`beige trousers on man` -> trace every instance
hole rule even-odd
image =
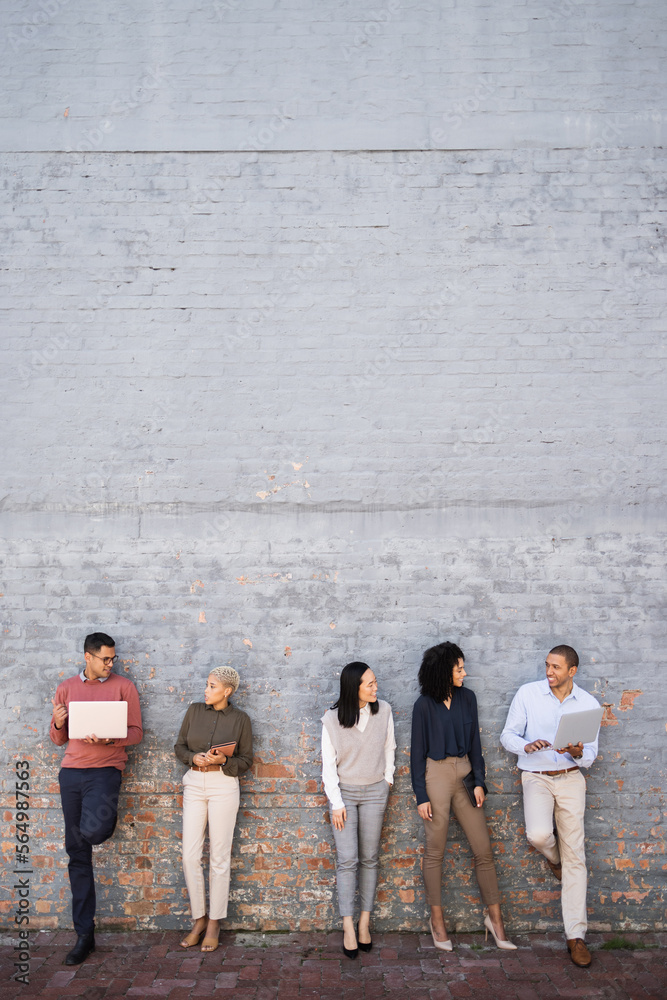
[[[585,938],[587,927],[587,909],[586,905],[587,875],[585,851],[584,819],[586,786],[584,777],[580,770],[564,772],[553,776],[524,771],[520,772],[522,780],[526,834],[529,843],[553,863],[562,862],[562,880],[561,905],[566,939]],[[557,841],[553,829],[554,816],[558,835]]]
[[[230,881],[232,840],[240,798],[238,778],[228,776],[219,771],[200,772],[189,769],[183,777],[183,829],[182,852],[183,868],[193,919],[197,919],[207,914],[211,919],[220,920],[226,918]],[[203,846],[207,822],[209,831],[209,910],[206,909],[205,884],[202,863]]]

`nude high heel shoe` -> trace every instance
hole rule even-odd
[[[492,922],[487,914],[484,919],[484,925],[486,929],[485,937],[485,941],[488,940],[488,934],[490,931],[492,935],[497,947],[503,950],[517,950],[517,946],[509,941],[507,940],[502,940],[497,937]]]
[[[429,924],[430,930],[435,948],[439,950],[450,952],[452,951],[452,944],[451,940],[443,941],[437,940],[435,936],[431,919],[429,917]]]

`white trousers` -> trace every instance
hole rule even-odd
[[[232,840],[240,798],[238,778],[228,776],[219,771],[202,772],[188,770],[183,777],[183,827],[182,850],[183,869],[190,902],[193,920],[208,914],[214,920],[224,919],[227,914],[230,878]],[[209,910],[206,909],[205,884],[202,863],[203,846],[207,823],[209,831]]]
[[[585,850],[584,818],[586,786],[585,779],[580,770],[566,772],[553,776],[525,771],[521,773],[527,839],[535,848],[553,863],[562,862],[561,906],[566,939],[585,938],[587,927],[587,909],[586,905],[587,877]],[[558,835],[557,842],[553,829],[554,816]]]

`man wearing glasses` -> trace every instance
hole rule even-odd
[[[65,823],[65,845],[69,858],[68,870],[72,895],[72,913],[77,942],[63,962],[67,965],[81,964],[95,948],[94,923],[96,901],[91,846],[102,843],[111,837],[116,826],[118,801],[122,773],[127,761],[126,746],[138,744],[143,735],[138,693],[132,681],[111,672],[117,659],[114,640],[108,634],[97,632],[87,636],[84,643],[85,669],[58,686],[53,703],[50,738],[58,746],[67,746],[59,777],[61,799]],[[122,739],[98,739],[93,733],[83,739],[68,740],[68,708],[70,701],[126,701],[128,705],[127,737]]]

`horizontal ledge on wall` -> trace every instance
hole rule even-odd
[[[569,538],[621,533],[625,535],[664,534],[665,512],[661,506],[611,506],[576,503],[556,507],[504,506],[460,506],[402,509],[373,504],[351,507],[341,504],[300,505],[291,503],[260,504],[238,509],[213,505],[147,505],[140,508],[120,505],[105,509],[83,508],[67,511],[12,510],[2,513],[3,537],[8,540],[56,537],[102,539],[189,539],[225,549],[234,546],[249,534],[273,540],[290,540],[297,531],[301,537],[318,540],[339,539],[338,545],[355,547],[361,539],[391,537],[422,538],[500,538],[535,537],[549,544],[563,542]]]
[[[300,116],[298,106],[278,121],[273,113],[253,116],[251,125],[247,119],[184,119],[164,111],[162,120],[150,104],[134,117],[117,119],[85,116],[16,123],[15,119],[0,122],[0,152],[77,152],[81,153],[214,152],[344,152],[512,150],[522,148],[601,150],[605,148],[640,148],[664,145],[667,139],[667,114],[659,108],[645,108],[636,112],[522,112],[501,114],[479,110],[455,115],[451,111],[405,116],[385,122]]]
[[[468,153],[500,153],[509,148],[500,146],[469,146],[403,146],[383,147],[275,148],[252,150],[228,147],[191,149],[187,148],[109,148],[84,151],[54,148],[26,149],[0,148],[0,152],[15,155],[81,156],[124,155],[200,155],[227,154],[243,156],[252,155],[300,155],[336,153],[366,155],[399,153],[414,154],[443,153],[463,154]],[[650,150],[663,148],[662,142],[647,142],[638,144],[597,146],[573,145],[525,144],[513,146],[511,150],[529,149],[578,152],[585,154],[595,152],[602,156],[605,152],[646,149]]]

